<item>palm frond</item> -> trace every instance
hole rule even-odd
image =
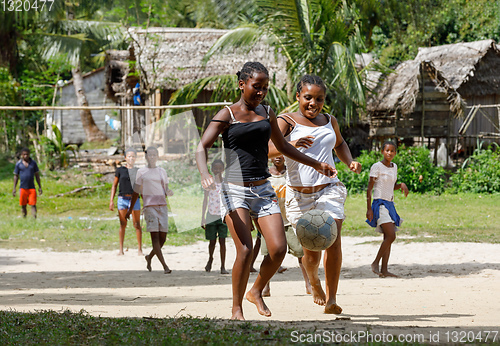
[[[204,66],[215,53],[221,53],[228,50],[238,48],[244,48],[250,50],[261,37],[263,33],[256,24],[245,24],[245,25],[232,30],[221,36],[205,55],[202,61]]]

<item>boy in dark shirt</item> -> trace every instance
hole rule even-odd
[[[18,180],[20,179],[20,204],[22,208],[23,217],[27,217],[27,204],[31,205],[32,215],[35,219],[37,215],[37,210],[36,206],[37,196],[34,180],[35,177],[39,187],[39,194],[42,195],[42,189],[38,166],[34,160],[30,158],[30,150],[24,147],[21,151],[21,159],[16,163],[14,171],[14,185],[12,194],[15,198],[16,194],[16,188]]]

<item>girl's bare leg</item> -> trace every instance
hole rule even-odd
[[[382,256],[381,273],[383,277],[398,277],[398,276],[388,271],[388,262],[390,254],[392,244],[396,238],[396,232],[394,223],[389,223],[381,225],[384,235],[384,243],[387,240],[389,243],[385,252]]]
[[[165,262],[161,248],[162,248],[166,240],[167,232],[151,232],[151,237],[153,248],[149,255],[145,256],[147,263],[147,269],[151,272],[151,261],[155,254],[158,258],[164,269],[164,273],[167,274],[171,273],[171,271]]]
[[[140,210],[133,210],[132,213],[133,224],[136,231],[136,236],[138,244],[138,255],[141,256],[143,255],[142,246],[142,228],[140,222]]]
[[[209,241],[209,247],[208,245],[209,253],[209,258],[205,267],[205,271],[208,272],[210,272],[212,267],[213,260],[213,256],[216,244],[216,239],[214,239]]]
[[[220,253],[221,261],[221,274],[229,274],[225,267],[226,250],[226,246],[225,242],[226,238],[219,238]]]
[[[392,244],[396,237],[394,223],[386,223],[381,225],[382,230],[384,235],[384,239],[381,245],[374,261],[371,266],[373,272],[381,277],[386,276],[397,276],[387,271],[387,265],[390,253],[390,249]],[[379,270],[379,263],[382,258],[382,270]],[[384,265],[384,256],[386,256],[385,263],[385,268]],[[385,274],[383,273],[385,270]]]
[[[273,214],[257,219],[257,223],[265,239],[268,251],[268,255],[265,256],[262,262],[259,273],[252,287],[248,292],[246,296],[247,300],[248,300],[256,305],[259,313],[265,316],[271,316],[271,312],[262,299],[262,292],[266,285],[279,268],[286,254],[287,246],[282,218],[280,214]]]
[[[337,237],[334,243],[329,248],[325,250],[324,257],[325,278],[326,286],[326,303],[324,312],[327,313],[339,314],[342,312],[342,308],[338,305],[337,306],[336,298],[342,262],[341,235],[342,220],[335,219],[337,226]]]
[[[311,284],[307,275],[307,273],[302,263],[302,257],[300,258],[298,258],[299,267],[300,267],[305,283],[306,288],[306,292],[307,294],[311,294],[312,293]]]
[[[250,272],[250,268],[253,252],[253,245],[251,233],[251,221],[249,211],[242,208],[238,208],[227,215],[225,220],[234,242],[236,249],[236,257],[232,271],[232,290],[233,298],[232,315],[231,319],[244,320],[242,304]]]
[[[127,219],[125,218],[126,212],[127,214],[127,209],[123,209],[118,211],[119,215],[120,226],[119,233],[119,251],[118,255],[124,255],[124,251],[123,246],[124,248],[124,242],[125,232],[127,224]]]
[[[302,263],[309,279],[314,302],[319,305],[325,305],[326,301],[326,296],[322,288],[318,273],[321,256],[321,251],[311,251],[305,248],[304,249],[304,256],[302,259]]]

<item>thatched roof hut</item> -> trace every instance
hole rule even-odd
[[[273,48],[262,42],[257,43],[248,53],[243,49],[215,55],[204,67],[202,61],[204,56],[220,37],[227,33],[228,30],[206,29],[170,28],[131,28],[129,32],[137,60],[142,66],[145,71],[140,71],[143,78],[147,78],[153,89],[159,88],[175,90],[198,79],[210,76],[229,74],[234,74],[248,61],[259,61],[267,67],[270,73],[271,80],[276,80],[277,87],[282,87],[286,80],[285,60],[282,56],[276,55]],[[209,85],[207,89],[212,91],[214,86]]]
[[[458,43],[433,47],[429,47],[419,48],[415,61],[421,62],[426,61],[432,61],[434,65],[448,81],[452,87],[456,90],[466,99],[472,96],[485,95],[500,94],[500,51],[494,40],[482,40],[482,41]]]
[[[415,61],[432,61],[436,67],[465,100],[467,104],[466,117],[461,119],[454,119],[452,133],[463,138],[463,146],[473,148],[476,144],[476,139],[480,138],[489,142],[496,141],[500,143],[499,108],[500,100],[500,48],[492,39],[473,42],[452,44],[426,48],[420,48]]]
[[[370,125],[370,136],[378,138],[393,137],[401,137],[405,138],[422,136],[427,137],[447,137],[450,117],[462,116],[463,103],[460,95],[450,84],[436,68],[432,62],[406,61],[399,65],[375,90],[375,94],[368,99],[367,103]]]
[[[132,104],[132,89],[141,77],[141,95],[144,105],[160,106],[166,104],[174,92],[187,84],[202,78],[220,75],[236,74],[246,61],[260,61],[268,68],[272,82],[280,88],[284,86],[286,79],[286,62],[283,57],[275,53],[274,49],[263,42],[259,42],[249,51],[241,49],[215,55],[203,66],[203,58],[216,41],[225,34],[228,30],[175,28],[131,28],[128,32],[131,39],[131,45],[128,51],[109,51],[107,55],[107,67],[106,71],[109,97],[123,105]],[[127,141],[145,128],[147,133],[150,124],[159,119],[161,115],[160,111],[149,111],[127,110],[122,112],[122,139],[129,145],[133,144]],[[194,108],[193,113],[197,128],[205,128],[212,113]],[[215,88],[214,84],[208,84],[194,103],[208,103]],[[178,138],[178,130],[175,135],[167,136]],[[167,146],[166,139],[163,135],[164,146]],[[170,143],[168,147],[172,148],[174,144]]]

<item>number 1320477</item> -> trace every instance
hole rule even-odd
[[[0,0],[0,9],[6,12],[15,12],[42,11],[46,10],[51,11],[53,5],[55,0]]]
[[[491,331],[481,331],[477,332],[471,331],[448,331],[443,334],[445,334],[446,342],[456,343],[479,342],[498,342],[498,336],[499,332],[494,330]]]

